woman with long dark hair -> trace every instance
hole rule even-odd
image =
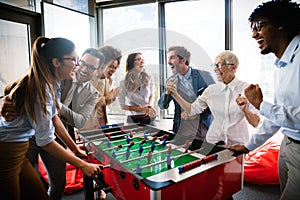
[[[34,41],[32,52],[32,63],[28,71],[23,77],[7,86],[4,92],[8,99],[14,103],[19,116],[15,119],[11,121],[5,121],[3,117],[0,118],[0,183],[0,199],[8,199],[12,200],[25,199],[50,199],[42,183],[35,170],[25,156],[29,145],[28,139],[35,135],[37,145],[56,157],[73,165],[81,169],[86,175],[91,176],[96,175],[100,172],[99,165],[87,163],[66,150],[55,141],[54,131],[61,140],[74,152],[80,152],[75,144],[67,132],[58,115],[59,107],[58,103],[60,95],[60,81],[64,79],[72,79],[75,74],[75,70],[78,61],[74,43],[64,38],[55,38],[51,39],[43,37],[39,37]]]
[[[120,86],[122,90],[119,98],[119,102],[122,109],[128,111],[127,122],[132,123],[148,124],[153,123],[156,116],[156,112],[153,108],[154,94],[155,88],[152,77],[144,70],[144,60],[141,53],[133,53],[128,55],[126,62],[126,73],[125,80],[121,82]]]

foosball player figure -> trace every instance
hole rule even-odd
[[[122,144],[119,144],[115,149],[117,151],[118,151],[122,148]],[[111,152],[115,153],[114,149],[111,150],[113,151]]]
[[[147,160],[149,162],[147,162],[149,165],[152,157],[152,154],[151,150],[148,151]]]
[[[139,155],[140,156],[141,156],[144,149],[143,148],[142,144],[139,145],[139,151],[138,149]]]
[[[130,148],[134,145],[134,141],[131,141],[129,144],[128,148]]]
[[[140,163],[136,163],[136,168],[137,174],[141,176],[142,171],[142,167],[140,167]]]
[[[148,135],[146,131],[144,133],[144,138],[147,142],[147,137]]]
[[[153,152],[156,146],[155,141],[152,141],[151,146],[151,152]]]
[[[151,142],[155,142],[157,138],[157,136],[153,136],[152,140],[151,141]]]
[[[167,143],[167,140],[165,139],[163,139],[162,144],[162,149],[164,150],[165,147]]]
[[[125,134],[124,125],[123,123],[121,130],[122,135],[124,132]]]
[[[133,138],[133,131],[131,129],[129,134],[130,138]]]
[[[126,141],[128,145],[131,141],[131,140],[128,134],[126,136]]]
[[[111,142],[107,137],[106,139],[106,143],[108,148],[112,147],[111,146]]]
[[[122,144],[119,144],[116,149],[117,151],[122,148]]]
[[[112,150],[112,158],[116,158],[116,155],[115,150]]]
[[[167,151],[170,156],[172,152],[172,146],[170,145],[169,144],[168,149]]]
[[[130,149],[128,147],[126,150],[126,160],[128,160],[130,155]]]
[[[169,135],[165,134],[160,138],[161,141],[165,140],[168,136]]]
[[[172,161],[170,153],[169,155],[168,153],[166,157],[167,167],[169,169],[171,169],[171,161]]]
[[[187,152],[190,146],[190,144],[189,140],[186,140],[184,147],[185,145],[185,152]]]
[[[146,143],[146,139],[142,139],[144,140],[141,140],[140,144],[142,145],[142,144]]]

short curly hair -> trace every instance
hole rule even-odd
[[[281,26],[292,36],[294,36],[300,33],[300,4],[293,2],[290,0],[273,0],[271,1],[265,2],[255,8],[248,19],[251,23],[255,21],[260,21],[258,20],[264,19],[268,20],[269,23],[275,26]]]

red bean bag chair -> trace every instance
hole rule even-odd
[[[64,194],[73,194],[80,190],[84,187],[83,179],[83,175],[82,171],[72,165],[67,163],[66,166],[66,185],[64,190]],[[49,184],[48,176],[47,175],[47,171],[46,171],[42,161],[39,157],[38,165],[38,169],[41,176],[46,182],[47,183]]]
[[[282,138],[272,137],[261,146],[246,155],[244,159],[244,180],[250,183],[262,185],[272,185],[279,184],[278,165],[278,158],[280,146]]]

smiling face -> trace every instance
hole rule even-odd
[[[99,65],[100,59],[91,55],[92,54],[87,53],[83,55],[81,59],[81,62],[79,62],[79,66],[76,74],[77,76],[78,81],[82,82],[86,82],[91,80],[94,72],[95,70],[93,69],[97,69]]]
[[[139,67],[141,72],[143,71],[145,62],[144,63],[144,59],[142,55],[143,54],[136,54],[133,65],[135,66],[133,67]]]
[[[227,62],[221,58],[219,57],[218,56],[215,60],[215,65],[214,70],[216,74],[217,78],[217,80],[224,83],[224,84],[228,84],[229,83],[234,79],[235,76],[236,66],[237,68],[236,64],[230,64],[232,63],[227,64]]]
[[[116,60],[112,61],[107,67],[106,66],[103,72],[103,75],[107,78],[109,78],[115,73],[119,66],[119,64],[118,60]]]
[[[57,59],[57,66],[59,66],[55,68],[56,70],[56,79],[60,81],[66,79],[72,79],[74,78],[77,65],[78,59],[76,51],[75,50],[70,54],[64,55],[61,59]]]
[[[281,54],[282,56],[284,49],[283,51],[280,47],[281,41],[280,42],[281,34],[280,32],[281,28],[279,27],[273,26],[273,25],[269,23],[267,19],[260,19],[262,20],[255,21],[251,23],[252,34],[252,38],[254,38],[258,44],[258,46],[261,50],[261,54],[263,54],[274,53],[277,57],[281,57]]]
[[[168,64],[171,68],[173,73],[176,72],[180,74],[180,75],[184,75],[188,70],[188,66],[185,63],[186,60],[184,58],[180,59],[178,55],[177,55],[175,51],[172,51],[168,52]]]

